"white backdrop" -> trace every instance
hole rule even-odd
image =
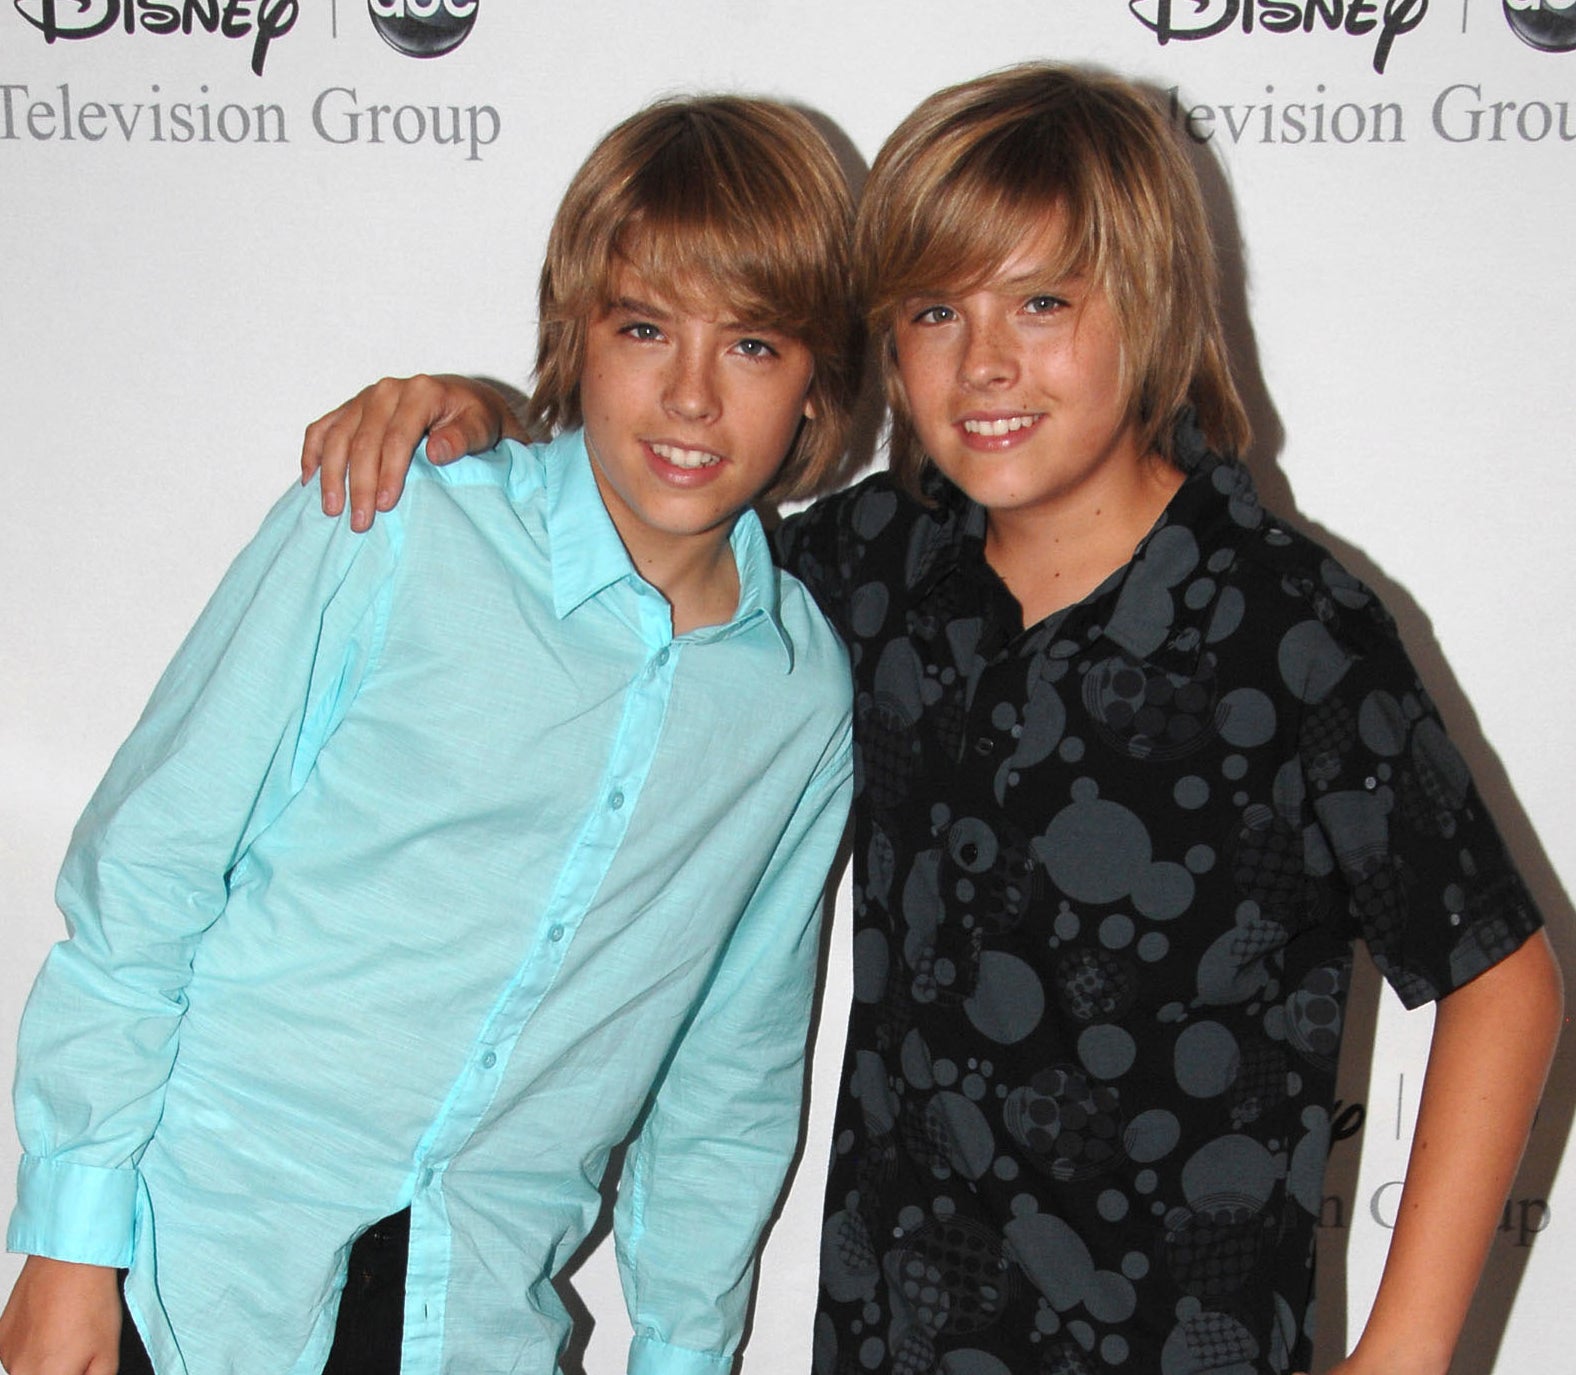
[[[5,462],[0,541],[0,1072],[9,1077],[14,1030],[34,968],[59,930],[51,882],[74,818],[206,594],[292,471],[303,423],[377,375],[443,367],[523,382],[532,348],[534,274],[557,195],[598,134],[654,94],[730,88],[783,96],[827,117],[864,161],[916,100],[937,86],[1032,56],[1095,62],[1151,83],[1195,145],[1225,246],[1237,356],[1260,438],[1254,457],[1262,488],[1383,592],[1541,901],[1567,969],[1576,969],[1569,769],[1576,754],[1576,645],[1563,618],[1576,587],[1570,520],[1576,360],[1576,51],[1576,0],[781,0],[776,3],[480,0],[469,35],[450,53],[419,61],[381,40],[372,15],[403,0],[213,0],[184,7],[129,0],[15,0],[0,4],[0,395]],[[1408,1015],[1370,979],[1357,988],[1345,1099],[1367,1104],[1362,1132],[1338,1147],[1328,1184],[1321,1279],[1326,1352],[1358,1333],[1378,1275],[1425,1057],[1430,1014]],[[1576,1054],[1567,1046],[1508,1209],[1457,1371],[1565,1368],[1576,1187],[1558,1167],[1576,1105]],[[840,913],[817,1052],[807,1150],[766,1254],[747,1371],[807,1370],[820,1187],[848,988]],[[627,1329],[606,1245],[574,1277],[595,1324],[580,1359],[592,1374],[621,1368]],[[9,1209],[17,1146],[0,1128],[0,1208]]]

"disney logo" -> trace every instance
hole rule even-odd
[[[1317,26],[1357,37],[1376,35],[1372,61],[1375,72],[1383,74],[1396,38],[1417,28],[1427,14],[1429,0],[1129,0],[1129,11],[1164,44],[1174,39],[1187,41],[1211,38],[1238,24],[1245,34],[1257,29],[1273,34],[1312,33]]]
[[[151,35],[190,34],[198,28],[232,39],[252,37],[251,70],[261,76],[271,42],[292,29],[299,15],[299,0],[182,0],[179,4],[166,0],[13,0],[14,9],[51,44],[61,39],[85,41],[105,33],[119,25],[129,35],[140,30]]]

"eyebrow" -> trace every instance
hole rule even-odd
[[[619,297],[608,302],[605,308],[608,313],[622,313],[649,316],[656,319],[670,318],[672,314],[670,310],[636,298],[628,297]]]
[[[1032,289],[1050,293],[1066,290],[1073,290],[1088,284],[1090,277],[1086,271],[1054,272],[1049,265],[1037,265],[1003,279],[989,278],[977,285],[961,288],[950,285],[913,292],[900,299],[904,307],[922,300],[937,300],[962,294],[972,290],[986,290],[1013,294]]]
[[[1037,266],[999,282],[999,288],[1011,291],[1017,291],[1036,286],[1042,287],[1073,288],[1087,281],[1087,273],[1075,271],[1054,272],[1047,266]]]
[[[657,305],[634,297],[622,296],[609,301],[605,308],[607,313],[621,313],[648,317],[656,321],[666,321],[685,311]],[[724,331],[789,337],[786,331],[780,327],[756,321],[732,319],[718,322],[718,327]]]

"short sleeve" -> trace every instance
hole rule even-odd
[[[1354,934],[1362,936],[1379,968],[1408,1008],[1445,996],[1506,957],[1541,925],[1541,919],[1470,776],[1400,642],[1394,623],[1368,588],[1325,569],[1340,607],[1292,628],[1279,645],[1281,677],[1306,704],[1298,739],[1298,764],[1314,824],[1307,838],[1311,862],[1345,887]]]

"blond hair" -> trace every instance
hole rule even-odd
[[[601,140],[571,181],[552,226],[539,286],[540,321],[535,388],[524,415],[529,429],[548,432],[582,423],[580,388],[589,323],[610,304],[612,282],[619,260],[633,265],[653,288],[681,307],[707,314],[721,307],[756,326],[778,330],[806,345],[815,362],[809,395],[812,409],[765,499],[810,496],[829,480],[847,442],[863,353],[863,327],[852,294],[849,255],[853,208],[847,181],[828,144],[805,116],[777,102],[731,95],[662,100],[622,122]]]
[[[878,341],[892,422],[891,468],[916,493],[925,457],[896,377],[893,331],[898,306],[913,295],[978,286],[1055,218],[1064,229],[1059,262],[1046,265],[1057,275],[1085,274],[1105,288],[1118,324],[1128,411],[1145,451],[1173,460],[1172,433],[1181,410],[1193,406],[1206,439],[1223,452],[1240,453],[1250,441],[1249,423],[1231,378],[1220,318],[1215,258],[1197,177],[1161,116],[1134,86],[1117,78],[1048,64],[1025,64],[942,90],[923,101],[886,141],[874,164],[859,209],[855,245],[856,272],[872,335]]]

